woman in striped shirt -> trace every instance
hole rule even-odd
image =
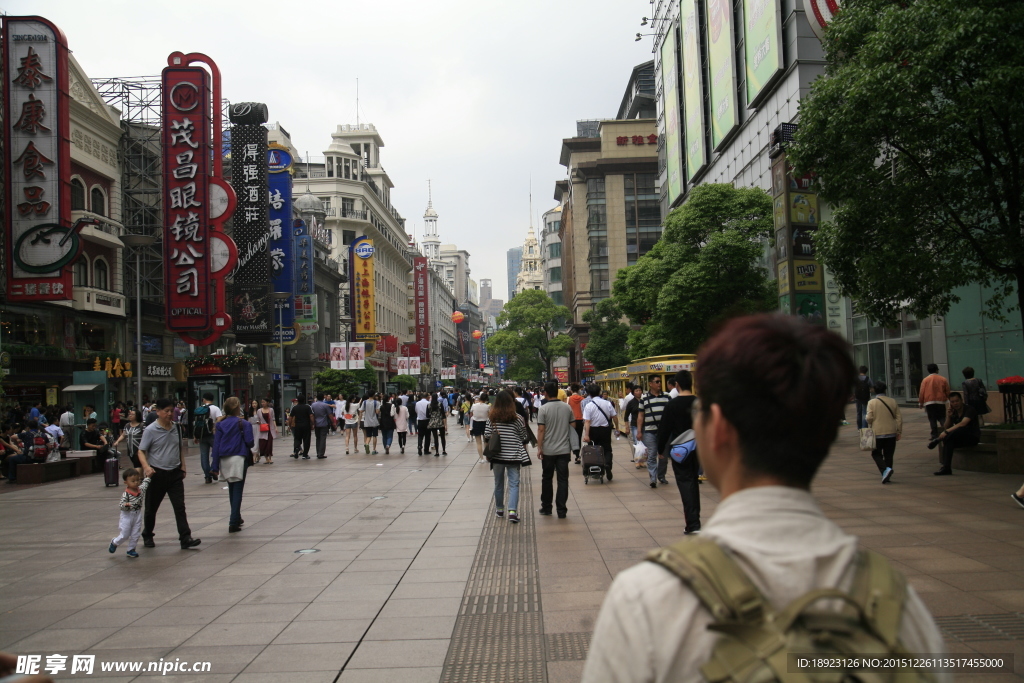
[[[497,394],[491,407],[484,435],[485,443],[497,431],[500,439],[500,453],[489,457],[495,480],[495,512],[498,517],[504,516],[504,499],[506,474],[508,481],[508,518],[511,523],[518,523],[517,507],[519,494],[520,468],[532,464],[524,444],[529,440],[525,420],[517,413],[513,396],[509,391],[503,390]]]

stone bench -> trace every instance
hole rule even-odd
[[[952,464],[953,469],[991,473],[1012,474],[1024,474],[1024,430],[983,429],[981,431],[981,439],[978,445],[968,448],[957,448],[954,452]]]
[[[96,458],[96,453],[93,449],[89,451],[67,451],[67,459],[74,460],[78,463],[78,475],[84,475],[91,474],[97,472],[101,472],[102,470],[97,463]]]
[[[68,478],[77,477],[79,473],[77,459],[69,459],[43,463],[23,464],[17,465],[17,484],[36,484]]]

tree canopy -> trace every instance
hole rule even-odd
[[[539,290],[526,290],[507,302],[497,320],[500,329],[488,338],[486,345],[488,352],[494,354],[506,354],[508,358],[506,377],[516,380],[539,380],[542,370],[551,378],[551,361],[567,353],[572,344],[572,338],[560,331],[571,315],[567,307],[556,304],[547,293]]]
[[[955,288],[976,282],[992,288],[996,294],[986,302],[989,314],[999,319],[1019,305],[1024,292],[1024,242],[1021,225],[1024,208],[1024,100],[1020,89],[1024,79],[1024,4],[1017,0],[851,0],[845,3],[826,33],[827,75],[813,84],[810,95],[801,102],[799,128],[789,156],[798,174],[815,173],[821,197],[834,207],[833,217],[819,228],[815,245],[842,291],[853,298],[857,307],[877,322],[892,323],[905,305],[917,315],[944,314],[957,299]],[[1018,299],[1006,305],[1016,286]]]
[[[583,352],[583,356],[593,364],[598,371],[624,365],[630,361],[628,342],[630,327],[621,321],[623,314],[613,299],[603,299],[591,310],[584,313],[582,319],[590,326],[587,345]]]
[[[634,325],[641,326],[629,333],[629,355],[634,358],[671,353],[692,353],[708,336],[717,322],[728,317],[777,308],[776,293],[765,269],[759,265],[773,226],[771,198],[761,189],[735,188],[729,184],[703,184],[693,189],[686,203],[668,214],[661,240],[634,265],[619,271],[613,290],[615,303]]]
[[[347,397],[361,392],[361,384],[369,384],[372,388],[376,388],[377,378],[376,373],[367,361],[365,368],[361,370],[339,370],[327,368],[318,372],[313,375],[314,392]]]

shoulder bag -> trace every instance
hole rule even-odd
[[[491,422],[492,428],[492,433],[484,446],[483,454],[488,460],[501,454],[501,440],[499,431],[496,423]]]

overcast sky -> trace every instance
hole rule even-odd
[[[643,16],[652,14],[647,0],[518,0],[514,2],[470,2],[466,0],[317,1],[153,0],[37,0],[33,2],[0,0],[0,7],[9,15],[38,14],[56,23],[67,35],[70,47],[89,77],[159,75],[171,51],[204,52],[217,62],[222,74],[224,96],[231,101],[260,101],[268,104],[271,121],[279,121],[291,134],[297,149],[321,156],[337,124],[356,123],[356,78],[359,82],[359,121],[375,124],[385,143],[380,160],[395,185],[392,203],[421,237],[430,177],[442,241],[469,250],[473,280],[494,279],[495,296],[505,298],[505,251],[522,243],[530,223],[529,190],[532,173],[534,220],[553,206],[554,182],[566,176],[558,162],[561,138],[574,136],[576,119],[614,118],[633,65],[652,59],[650,36],[634,42]]]

